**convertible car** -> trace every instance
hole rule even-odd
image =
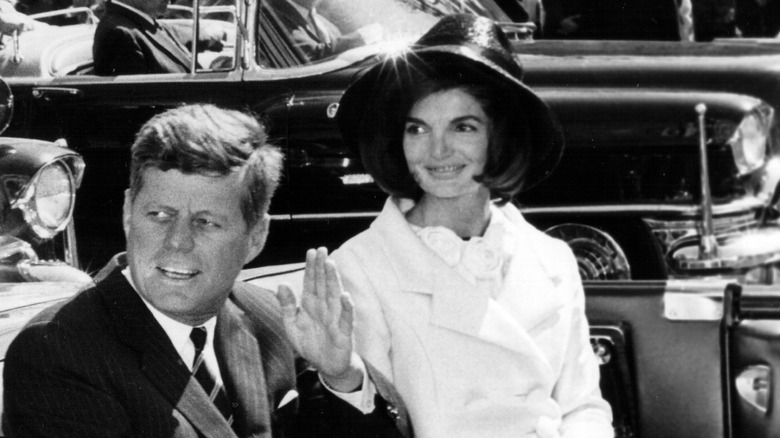
[[[528,41],[529,26],[510,22],[506,13],[490,0],[398,0],[324,1],[321,10],[346,33],[379,23],[382,39],[323,59],[311,59],[300,50],[275,14],[272,0],[258,0],[221,5],[222,11],[199,7],[195,0],[191,29],[197,42],[201,22],[217,23],[225,30],[222,51],[197,52],[198,61],[187,74],[98,77],[92,74],[89,43],[94,24],[79,24],[77,28],[45,27],[48,36],[29,31],[7,45],[0,57],[17,63],[18,75],[6,77],[15,94],[16,114],[7,133],[67,144],[83,156],[87,165],[74,213],[81,266],[92,272],[123,245],[121,222],[122,190],[127,186],[129,146],[138,127],[156,113],[183,103],[208,102],[254,112],[268,124],[273,141],[287,153],[285,180],[272,206],[271,240],[256,264],[275,265],[301,260],[305,247],[324,245],[333,248],[369,224],[385,199],[340,139],[334,119],[342,93],[350,82],[381,55],[401,49],[446,13],[463,11],[485,15],[503,22],[527,71],[526,80],[550,103],[563,123],[568,144],[561,167],[552,178],[517,201],[531,221],[568,242],[577,254],[586,289],[592,345],[602,364],[602,389],[613,407],[617,437],[724,438],[777,437],[780,429],[779,388],[780,296],[773,273],[780,254],[776,187],[778,180],[778,48],[775,43],[746,41],[709,43]],[[279,281],[299,282],[300,267],[284,265],[246,270],[243,280],[273,288]],[[6,333],[9,340],[27,317],[21,315]],[[9,321],[17,310],[6,308],[0,320]]]
[[[484,15],[499,21],[514,41],[518,56],[525,67],[527,80],[556,111],[566,131],[567,146],[561,166],[551,179],[517,200],[531,221],[574,247],[584,279],[659,279],[726,275],[743,281],[774,282],[773,264],[780,255],[780,230],[777,226],[775,187],[780,176],[777,159],[777,103],[779,43],[745,41],[706,43],[658,42],[532,41],[533,25],[511,22],[509,15],[492,0],[405,0],[323,1],[317,9],[347,35],[373,30],[363,46],[316,59],[295,42],[294,32],[280,19],[277,0],[225,1],[217,5],[178,7],[169,20],[197,42],[207,33],[222,39],[218,50],[198,50],[189,73],[103,77],[92,75],[91,38],[96,21],[60,27],[51,25],[23,34],[0,51],[3,71],[14,92],[18,114],[8,131],[14,135],[64,142],[83,156],[88,166],[75,216],[82,267],[93,272],[124,246],[120,215],[123,189],[127,186],[128,148],[138,127],[153,114],[182,103],[209,102],[254,112],[268,124],[271,138],[287,155],[285,179],[272,208],[273,226],[269,248],[253,265],[296,262],[310,245],[336,246],[366,226],[380,210],[384,197],[341,140],[334,120],[342,92],[355,77],[385,53],[401,50],[446,13],[463,12]]]

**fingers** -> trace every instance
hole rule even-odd
[[[350,336],[351,337],[353,331],[354,317],[354,305],[349,294],[345,292],[340,297],[340,303],[342,311],[340,316],[338,325],[341,332]]]
[[[340,281],[333,261],[328,260],[328,252],[326,248],[322,247],[315,250],[311,249],[306,253],[306,264],[304,275],[303,295],[301,306],[306,312],[328,327],[337,321],[340,308],[337,298],[341,295]]]
[[[327,260],[324,264],[326,289],[326,302],[330,311],[340,311],[341,304],[340,299],[343,292],[343,288],[335,261],[331,260]]]

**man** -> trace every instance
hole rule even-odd
[[[308,252],[301,309],[287,286],[280,288],[279,303],[270,291],[235,281],[243,265],[261,252],[269,229],[268,207],[281,171],[281,154],[266,142],[264,130],[253,117],[211,106],[184,106],[156,116],[141,129],[133,146],[130,188],[126,191],[123,218],[128,250],[98,275],[94,286],[36,316],[11,344],[6,355],[3,430],[7,436],[148,437],[269,437],[348,436],[396,437],[406,429],[404,411],[391,387],[373,371],[370,380],[361,360],[352,350],[352,307],[348,296],[342,296],[338,276],[324,249]],[[310,372],[299,375],[297,389],[293,346],[319,370],[319,376]]]
[[[94,36],[93,53],[95,74],[101,75],[149,74],[154,73],[183,73],[189,71],[191,64],[191,53],[175,36],[174,32],[165,25],[160,23],[155,19],[166,11],[168,0],[113,0],[106,3],[104,16],[99,23]]]
[[[270,13],[274,14],[289,34],[294,45],[300,49],[309,62],[332,56],[350,49],[379,41],[382,37],[382,30],[380,25],[376,24],[365,26],[351,33],[344,35],[337,26],[318,13],[316,8],[323,0],[273,0],[268,2]]]

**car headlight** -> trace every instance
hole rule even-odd
[[[735,131],[728,143],[730,145],[736,166],[740,175],[745,175],[755,170],[764,164],[766,157],[767,140],[769,133],[774,110],[770,107],[765,105],[761,105],[745,116]]]
[[[75,199],[76,183],[69,167],[60,161],[55,161],[44,166],[38,170],[25,189],[24,193],[11,206],[17,208],[23,212],[25,220],[32,228],[36,235],[42,238],[50,238],[66,227],[72,215]]]

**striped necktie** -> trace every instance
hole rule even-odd
[[[195,348],[195,354],[192,373],[208,395],[210,399],[227,420],[229,424],[232,424],[233,418],[230,402],[228,398],[227,393],[223,385],[217,381],[205,362],[205,356],[203,352],[207,337],[207,331],[205,327],[196,327],[192,329],[190,336]]]

